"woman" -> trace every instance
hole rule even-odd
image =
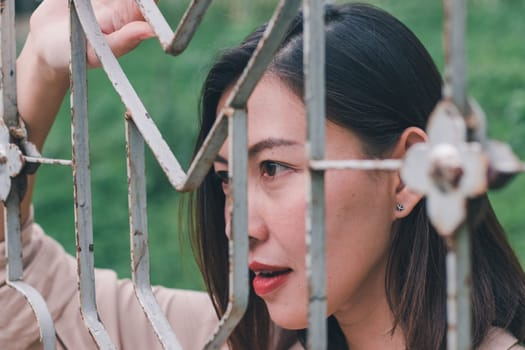
[[[427,220],[424,200],[404,186],[397,172],[368,172],[347,170],[326,172],[327,298],[329,321],[329,348],[374,349],[445,349],[446,321],[445,246]],[[285,329],[299,330],[295,338],[304,339],[303,329],[307,327],[307,295],[304,234],[307,163],[305,156],[305,108],[302,101],[304,80],[302,64],[303,50],[302,18],[298,16],[248,103],[248,145],[249,149],[248,178],[250,261],[252,288],[248,312],[230,341],[235,348],[267,349],[271,338],[267,336],[272,322]],[[383,11],[364,5],[326,6],[326,159],[402,158],[413,143],[426,141],[424,129],[429,115],[440,98],[442,81],[434,63],[417,38],[401,23]],[[493,327],[505,328],[519,339],[525,339],[525,276],[489,205],[483,217],[473,229],[473,327],[474,345],[479,346]],[[224,206],[229,201],[227,171],[228,151],[227,140],[196,197],[194,231],[199,263],[218,314],[223,315],[228,301],[228,257],[229,219]],[[202,99],[202,124],[196,150],[201,146],[232,86],[251,56],[266,27],[261,26],[238,47],[225,52],[212,67],[204,85]],[[287,332],[284,342],[294,335]]]
[[[444,246],[427,221],[422,197],[408,190],[395,172],[330,171],[327,175],[327,268],[330,348],[444,349],[445,318]],[[229,342],[233,349],[258,349],[299,347],[306,324],[306,294],[304,260],[305,159],[304,154],[304,105],[302,101],[302,18],[298,16],[274,60],[248,102],[250,160],[249,165],[249,204],[250,266],[253,281],[249,310]],[[417,39],[399,22],[382,11],[361,4],[327,7],[327,157],[331,159],[364,158],[402,158],[411,145],[426,140],[424,129],[426,119],[440,97],[441,81],[432,61]],[[493,341],[505,343],[502,349],[510,348],[525,337],[525,277],[491,210],[487,210],[473,237],[474,293],[474,344],[493,349]],[[67,57],[62,48],[54,44],[66,42],[63,25],[67,18],[65,0],[47,0],[32,20],[30,36],[18,62],[19,108],[28,125],[31,139],[41,148],[67,85]],[[194,236],[198,259],[217,313],[222,314],[228,301],[227,252],[229,221],[224,212],[229,193],[225,176],[228,154],[226,143],[195,198]],[[203,89],[202,120],[198,149],[224,102],[230,88],[244,67],[264,29],[260,27],[238,47],[224,53],[211,70]],[[98,18],[115,52],[121,55],[152,34],[131,3],[100,0],[94,3]],[[181,307],[200,296],[171,297],[165,292],[162,305],[174,301]],[[100,314],[104,322],[104,310],[125,315],[127,310],[109,308],[106,294],[98,297],[104,305]],[[132,327],[128,316],[115,319],[111,326],[124,329]],[[124,288],[97,282],[120,300]],[[63,275],[56,273],[47,283],[58,286]],[[172,321],[177,332],[184,332],[181,319]],[[204,308],[197,313],[208,321],[208,311]],[[188,343],[189,334],[176,333]],[[84,326],[77,319],[71,328]],[[97,64],[94,55],[90,52],[90,63]],[[279,285],[270,281],[279,274]],[[27,199],[23,217],[28,217]]]

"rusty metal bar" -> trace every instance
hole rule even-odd
[[[128,194],[130,219],[130,245],[132,277],[135,293],[160,342],[164,349],[182,349],[169,323],[164,315],[153,294],[150,282],[147,213],[146,175],[145,168],[144,141],[132,120],[126,119],[127,158],[128,180],[129,190]]]
[[[457,232],[457,237],[453,237],[448,243],[448,249],[446,259],[447,283],[447,350],[470,350],[472,344],[470,327],[471,323],[470,288],[471,282],[470,237],[467,228],[463,227]]]
[[[226,107],[221,111],[205,141],[189,168],[188,173],[184,182],[181,186],[177,188],[180,191],[191,191],[199,185],[211,166],[219,150],[227,136],[225,118],[225,113],[231,114],[231,108],[243,109],[256,84],[262,76],[283,39],[286,32],[294,16],[298,10],[300,5],[301,0],[281,0],[277,6],[275,11],[259,43],[242,74],[236,83],[225,104]]]
[[[185,175],[178,161],[171,151],[134,89],[129,81],[111,50],[101,31],[94,14],[90,1],[82,0],[73,0],[78,13],[78,17],[87,39],[96,52],[107,75],[111,81],[116,91],[131,114],[134,121],[167,177],[171,184],[176,188],[183,182]]]
[[[171,28],[160,11],[157,5],[155,0],[134,0],[140,10],[144,18],[150,25],[162,46],[163,50],[167,51],[167,48],[173,37],[173,32]]]
[[[367,159],[357,159],[353,160],[310,160],[310,169],[318,171],[323,170],[330,170],[328,169],[337,170],[353,169],[356,170],[389,170],[394,171],[400,169],[404,161],[398,159],[371,160]]]
[[[458,349],[457,338],[457,332],[456,328],[458,323],[457,318],[457,299],[456,295],[457,291],[457,273],[456,269],[457,261],[457,253],[450,248],[448,248],[446,257],[447,291],[447,350],[453,350]]]
[[[56,346],[55,329],[53,324],[53,320],[45,301],[39,292],[28,284],[18,280],[14,281],[9,281],[8,285],[16,290],[26,298],[34,312],[40,329],[40,341],[44,350],[56,350]]]
[[[75,225],[77,250],[81,313],[85,323],[89,331],[99,348],[106,349],[115,349],[106,330],[99,319],[96,304],[95,280],[94,271],[94,247],[93,240],[89,148],[87,90],[87,80],[86,39],[79,21],[76,4],[70,3],[71,27],[71,103],[72,125],[72,148]]]
[[[17,186],[13,184],[11,191],[6,202],[6,206],[4,212],[6,218],[4,228],[7,249],[6,254],[8,263],[7,266],[7,284],[16,290],[26,298],[32,308],[38,322],[40,331],[40,339],[44,350],[51,350],[56,349],[55,331],[51,315],[45,301],[38,291],[26,283],[22,281],[23,276],[22,249],[20,226],[20,197],[18,193]]]
[[[1,62],[2,95],[1,99],[3,116],[4,123],[9,127],[19,127],[18,118],[16,88],[16,76],[15,72],[16,64],[16,51],[15,28],[15,5],[14,0],[2,0],[1,5],[2,8],[0,12],[1,29],[0,34],[1,46],[0,50]]]
[[[39,157],[23,156],[24,161],[29,163],[46,164],[51,165],[55,165],[72,166],[72,160],[54,159],[42,157]]]
[[[210,131],[206,137],[204,142],[190,165],[187,175],[181,186],[176,189],[182,192],[191,191],[199,186],[212,164],[219,150],[223,144],[228,134],[228,120],[223,110],[217,117]]]
[[[159,9],[154,0],[135,0],[141,12],[146,20],[150,25],[158,38],[164,51],[173,55],[177,55],[183,52],[191,40],[203,17],[212,0],[192,0],[181,20],[177,29],[174,33]]]
[[[241,76],[232,91],[227,101],[226,105],[235,108],[244,108],[248,99],[256,85],[266,70],[274,55],[282,41],[293,19],[299,8],[301,0],[281,0],[278,5],[266,29],[253,54]]]
[[[466,225],[462,225],[454,235],[446,240],[448,250],[446,259],[447,273],[447,321],[448,325],[447,338],[447,350],[470,350],[472,345],[471,334],[471,286],[470,233]],[[451,99],[458,108],[466,120],[470,113],[470,109],[468,104],[465,43],[466,23],[466,0],[444,0],[445,48],[445,83],[443,92],[444,98]]]
[[[457,341],[458,349],[463,350],[468,350],[472,349],[471,320],[472,316],[471,311],[471,293],[472,277],[471,254],[470,233],[466,225],[461,229],[456,240],[456,249],[457,259],[456,263],[457,295]]]
[[[248,233],[248,210],[247,187],[248,161],[247,118],[246,110],[237,108],[229,120],[229,132],[230,136],[229,151],[229,174],[231,186],[230,191],[229,211],[232,229],[229,248],[229,262],[230,266],[229,285],[229,303],[226,311],[213,335],[212,339],[206,344],[205,349],[220,349],[244,314],[248,304],[249,292],[248,255],[249,242]]]
[[[79,14],[79,18],[87,38],[99,57],[103,67],[132,116],[133,120],[173,186],[179,191],[191,191],[201,182],[211,165],[216,154],[227,136],[222,113],[217,119],[216,123],[205,144],[191,165],[187,177],[183,172],[176,158],[172,153],[135,92],[110,49],[96,21],[90,2],[82,0],[73,0]],[[235,86],[226,105],[234,107],[243,107],[256,84],[262,75],[278,47],[293,17],[299,6],[300,0],[281,0],[264,36],[242,75]]]
[[[444,20],[445,30],[445,59],[446,63],[445,70],[445,80],[443,97],[452,99],[463,115],[467,116],[469,112],[467,86],[466,42],[465,38],[466,24],[466,4],[465,0],[444,0],[444,6],[445,16]]]
[[[166,51],[174,55],[178,55],[184,51],[192,38],[212,0],[193,0],[189,6],[174,34],[173,38]]]
[[[307,255],[306,260],[309,295],[308,329],[307,348],[319,350],[327,348],[326,302],[325,215],[324,170],[318,171],[311,168],[307,189],[307,202],[306,233]],[[307,118],[307,131],[308,139],[306,145],[306,150],[311,160],[320,160],[324,158],[325,148],[325,37],[323,0],[305,0],[303,5],[304,19],[304,48],[305,102]]]
[[[15,5],[14,0],[2,1],[0,15],[0,37],[1,43],[0,50],[1,90],[2,126],[3,139],[9,140],[9,127],[18,127],[18,116],[16,90],[16,61],[15,18]],[[16,222],[10,222],[9,218],[14,216],[15,220],[19,212],[18,203],[13,203],[20,200],[19,196],[12,193],[7,200],[6,206],[12,208],[15,212],[5,210],[8,219],[5,229],[8,244],[6,253],[10,255],[8,266],[8,278],[14,281],[18,279],[22,276],[23,269],[21,256],[22,256],[20,229],[19,224],[11,226],[9,224],[16,224]]]
[[[22,245],[20,225],[20,205],[25,179],[18,177],[10,181],[9,193],[5,202],[4,216],[5,220],[4,226],[7,264],[6,284],[25,297],[32,309],[39,325],[40,339],[44,350],[56,349],[55,331],[51,315],[43,298],[37,290],[22,281],[23,275]],[[1,94],[1,127],[4,134],[2,139],[10,143],[8,128],[19,128],[16,88],[16,48],[15,25],[15,0],[3,0],[1,4],[0,19],[0,60],[1,80],[0,84]],[[5,143],[3,152],[5,152],[4,157],[9,157],[9,146]],[[3,176],[10,176],[8,171],[4,170]],[[8,164],[1,165],[7,168]]]

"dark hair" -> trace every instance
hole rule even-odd
[[[392,147],[406,128],[414,126],[424,129],[429,115],[441,96],[442,79],[429,54],[411,31],[388,13],[368,5],[349,4],[345,5],[326,5],[325,10],[326,34],[326,110],[328,119],[357,133],[370,157],[380,157]],[[385,284],[389,304],[395,318],[395,327],[401,327],[405,335],[408,349],[445,349],[446,321],[445,245],[428,221],[424,199],[414,209],[409,216],[401,220],[391,242]],[[486,198],[476,200],[485,204],[484,214],[472,228],[473,302],[473,329],[474,345],[478,345],[493,326],[507,329],[522,341],[525,337],[525,276]],[[228,301],[228,242],[224,230],[224,194],[211,169],[195,196],[191,219],[194,248],[207,287],[219,316],[224,314]],[[210,70],[203,88],[201,110],[202,122],[196,150],[200,148],[216,117],[216,110],[221,95],[239,76],[252,54],[266,27],[262,25],[238,46],[223,53]],[[264,302],[251,291],[247,313],[230,338],[230,343],[234,349],[254,349],[285,348],[298,339],[297,332],[280,330],[273,327]],[[303,98],[303,19],[300,13],[294,20],[284,40],[268,69],[278,77],[295,93]],[[348,347],[335,318],[329,317],[329,349]]]

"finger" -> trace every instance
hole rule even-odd
[[[120,29],[106,36],[106,39],[115,56],[119,57],[129,52],[138,46],[142,41],[154,36],[154,33],[149,24],[143,21],[136,21],[127,24]],[[100,64],[98,59],[95,54],[94,50],[91,47],[88,51],[88,64],[91,66],[99,66]]]

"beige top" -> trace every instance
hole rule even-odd
[[[516,350],[525,350],[525,347],[519,345],[517,339],[511,334],[505,330],[500,328],[492,328],[478,349],[479,350]]]
[[[77,290],[77,272],[76,260],[65,252],[59,244],[44,233],[39,226],[30,221],[23,226],[24,281],[36,288],[46,300],[55,324],[58,349],[97,349],[85,326],[80,316],[79,294]],[[149,324],[135,296],[131,280],[118,280],[114,271],[97,269],[95,275],[97,304],[100,317],[106,328],[114,344],[120,349],[161,349],[161,345]],[[177,337],[184,349],[201,349],[215,328],[218,321],[207,293],[154,287],[154,294],[160,306],[174,330]],[[6,284],[6,275],[5,242],[0,244],[0,349],[40,349],[38,325],[32,310],[24,298]]]
[[[22,228],[24,267],[24,280],[38,290],[46,300],[55,324],[58,349],[96,349],[94,342],[85,327],[80,315],[79,295],[77,289],[76,260],[66,253],[58,243],[44,234],[43,230],[30,219]],[[100,316],[114,344],[120,349],[161,349],[160,343],[151,328],[134,294],[132,283],[128,280],[118,280],[115,272],[110,270],[96,269],[95,273],[97,305]],[[201,349],[216,327],[217,319],[208,296],[203,292],[169,289],[155,286],[154,293],[160,306],[174,330],[179,341],[184,349]],[[32,310],[23,297],[5,284],[6,274],[5,243],[0,241],[0,349],[40,349],[38,326]],[[478,350],[525,350],[517,344],[517,340],[505,330],[494,328],[488,335],[486,340]],[[300,344],[295,344],[292,349],[301,349]]]

